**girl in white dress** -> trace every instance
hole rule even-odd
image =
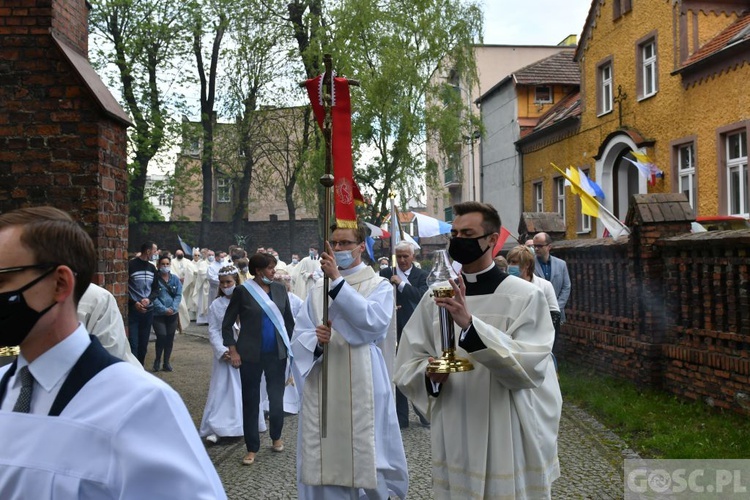
[[[230,264],[220,269],[218,298],[210,304],[208,315],[209,339],[214,357],[210,384],[206,403],[199,432],[200,436],[213,443],[217,442],[219,437],[234,437],[243,436],[243,420],[241,384],[239,370],[231,366],[228,348],[223,345],[222,322],[232,294],[239,281],[238,270]],[[259,414],[259,432],[265,432],[266,427],[262,412]],[[238,325],[234,325],[235,340],[239,331]]]

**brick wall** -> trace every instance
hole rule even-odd
[[[126,128],[129,120],[90,67],[86,58],[88,26],[87,22],[88,8],[85,0],[4,0],[0,5],[0,212],[25,206],[51,205],[67,211],[82,223],[94,241],[99,256],[94,282],[107,287],[117,297],[121,310],[125,310],[127,273],[126,249],[128,229],[127,214]]]
[[[251,255],[259,246],[272,247],[279,253],[281,260],[288,263],[292,253],[298,253],[301,258],[307,255],[310,244],[318,244],[318,219],[296,220],[294,229],[297,248],[293,249],[289,247],[290,221],[281,221],[243,222],[242,235],[247,237],[245,248]],[[197,245],[200,232],[200,222],[184,221],[154,222],[134,224],[130,226],[128,249],[131,253],[139,251],[141,244],[147,241],[155,241],[160,248],[174,252],[179,247],[178,234],[188,245]],[[212,222],[209,227],[209,249],[226,251],[230,245],[237,244],[231,222]]]
[[[632,214],[662,204],[670,204],[683,195],[639,195],[634,198],[629,215],[630,236],[616,241],[609,239],[566,241],[553,245],[553,254],[567,261],[572,284],[571,298],[566,308],[567,322],[563,324],[560,363],[576,363],[591,367],[596,372],[634,381],[640,385],[660,388],[685,398],[703,401],[707,404],[750,415],[750,230],[697,233],[689,233],[689,216],[679,213],[653,221]]]

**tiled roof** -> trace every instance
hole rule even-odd
[[[573,60],[574,50],[563,50],[546,58],[531,64],[513,73],[513,76],[517,84],[527,85],[546,84],[580,85],[580,70],[578,64]]]
[[[683,68],[709,57],[732,45],[750,40],[750,13],[746,13],[735,22],[701,47],[684,62]]]
[[[558,102],[543,115],[539,119],[539,121],[534,130],[537,131],[545,128],[561,121],[567,118],[581,115],[581,103],[580,92],[576,92],[568,95]]]

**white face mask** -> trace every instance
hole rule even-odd
[[[223,293],[227,296],[231,296],[232,295],[234,290],[236,287],[234,284],[233,286],[224,288],[222,289]]]
[[[213,255],[209,255],[207,260],[210,262],[214,262],[215,261],[215,257]]]
[[[171,267],[169,266],[164,266],[160,267],[160,273],[166,274],[170,273],[171,269]]]
[[[352,254],[352,250],[344,250],[340,251],[333,252],[338,266],[342,269],[348,269],[352,265],[355,260],[354,256]]]

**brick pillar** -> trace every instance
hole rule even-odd
[[[638,364],[634,367],[640,382],[653,386],[661,385],[663,369],[661,352],[663,344],[667,341],[665,310],[667,285],[665,281],[663,260],[658,240],[675,235],[689,233],[695,216],[685,195],[680,193],[634,195],[631,199],[626,224],[632,229],[627,250],[631,268],[629,273],[632,289],[636,290],[637,303],[634,318],[634,338],[639,346],[638,351],[634,353]]]
[[[50,205],[66,210],[82,223],[94,241],[98,255],[97,272],[94,279],[97,284],[104,285],[116,296],[122,311],[126,313],[128,206],[127,202],[126,133],[130,120],[98,77],[87,61],[88,3],[84,0],[4,0],[0,5],[0,212],[25,206]]]

